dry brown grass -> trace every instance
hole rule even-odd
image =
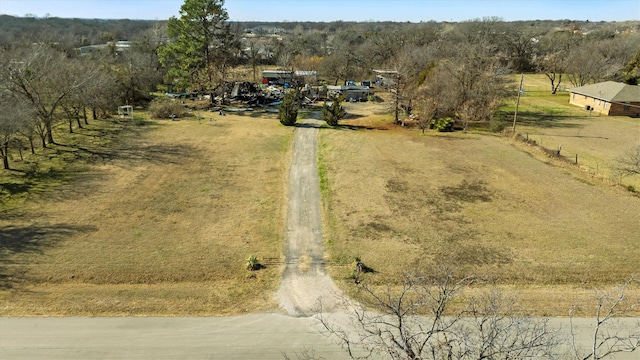
[[[110,123],[98,122],[61,142],[86,144],[84,137],[94,139],[81,151],[71,146],[56,146],[41,154],[40,176],[27,186],[29,195],[11,203],[10,209],[0,213],[0,315],[163,315],[223,315],[274,309],[273,294],[279,284],[284,243],[285,188],[292,129],[281,126],[273,115],[252,116],[204,114],[204,120],[150,121],[144,126],[113,129]],[[375,272],[364,275],[374,284],[399,281],[401,272],[447,264],[464,273],[478,275],[519,293],[523,304],[539,315],[566,315],[572,304],[591,296],[593,287],[608,287],[639,271],[640,199],[616,187],[608,186],[571,167],[557,167],[519,150],[503,138],[470,133],[420,135],[420,130],[393,127],[384,102],[372,107],[367,104],[344,104],[352,115],[337,129],[320,130],[320,172],[326,210],[324,220],[330,273],[350,293],[353,257],[358,256]],[[612,122],[592,121],[580,134],[608,132],[609,143],[619,146],[630,138]],[[90,162],[71,167],[69,172],[43,172],[47,161],[68,164],[87,154]],[[248,273],[243,265],[251,254],[267,264],[265,269]],[[586,137],[573,139],[588,147],[602,142]],[[593,156],[607,158],[598,144]],[[112,143],[99,142],[107,135],[119,139]],[[578,128],[567,126],[568,136]],[[17,179],[16,190],[25,186]],[[604,124],[611,129],[597,129]]]
[[[329,257],[333,265],[331,272],[349,292],[351,269],[349,265],[354,256],[360,256],[365,264],[375,270],[368,281],[375,283],[395,282],[401,278],[398,273],[415,269],[423,271],[446,264],[465,274],[474,274],[498,284],[522,289],[524,298],[534,308],[551,315],[566,315],[580,293],[589,293],[594,286],[606,286],[624,281],[631,275],[640,272],[638,241],[640,237],[640,199],[621,189],[594,181],[587,174],[568,167],[556,167],[520,151],[503,138],[472,133],[434,134],[420,136],[420,130],[399,128],[369,129],[353,127],[349,130],[321,130],[321,172],[324,176],[325,223]],[[366,117],[359,120],[365,126]]]
[[[147,123],[146,130],[103,151],[113,153],[105,163],[92,164],[74,180],[30,201],[20,211],[3,214],[0,220],[3,236],[11,239],[13,246],[3,248],[0,272],[5,276],[0,293],[0,315],[215,315],[259,311],[274,308],[273,293],[278,286],[283,249],[284,187],[292,130],[281,126],[274,117],[253,118],[230,114],[224,117],[214,115],[215,121],[208,121],[210,114],[204,120],[162,121]],[[247,272],[244,261],[250,254],[273,263],[261,271]]]
[[[519,120],[516,131],[544,147],[551,150],[556,150],[561,147],[561,154],[573,161],[578,154],[578,166],[592,175],[611,182],[634,186],[640,189],[640,177],[626,177],[621,179],[614,174],[614,160],[640,143],[640,120],[628,117],[618,116],[601,116],[595,112],[591,113],[581,108],[569,104],[569,96],[567,92],[560,92],[553,96],[547,91],[528,91],[527,86],[537,89],[547,89],[541,85],[549,86],[548,81],[543,75],[525,75],[525,93],[521,99]]]

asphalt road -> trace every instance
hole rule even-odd
[[[284,359],[283,353],[287,353],[291,359],[296,359],[296,353],[300,354],[306,349],[314,349],[316,357],[331,360],[349,359],[340,347],[321,333],[322,328],[313,317],[294,317],[287,315],[271,313],[263,313],[231,317],[199,318],[133,318],[129,317],[113,318],[0,318],[0,360],[71,359],[152,359],[156,360],[175,359]],[[575,319],[579,346],[588,346],[594,319]],[[567,319],[552,319],[550,324],[554,327],[562,326],[564,338],[569,336],[569,323]],[[640,352],[620,354],[606,359],[621,360],[640,360]],[[629,329],[635,327],[638,319],[621,319],[621,327]],[[347,322],[345,314],[332,314],[333,322],[344,326]]]
[[[0,318],[0,359],[9,360],[104,359],[259,359],[284,359],[283,351],[295,360],[295,354],[312,348],[327,359],[343,359],[347,358],[338,346],[319,333],[320,329],[313,318],[298,318],[280,314],[253,314],[234,317],[196,318],[133,318],[129,317],[113,318]]]

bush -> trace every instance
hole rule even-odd
[[[250,256],[246,261],[246,266],[247,270],[252,271],[260,269],[261,266],[260,265],[258,258],[254,256]]]
[[[149,111],[152,118],[161,119],[172,119],[172,114],[177,118],[181,118],[186,114],[186,110],[183,105],[179,102],[175,100],[161,97],[155,99],[150,103],[149,107]]]
[[[454,128],[454,121],[452,118],[446,117],[448,118],[441,118],[434,120],[431,124],[431,128],[436,130],[439,132],[452,132]]]
[[[505,122],[498,119],[493,119],[493,117],[490,121],[489,127],[489,131],[494,133],[498,133],[503,131],[506,127],[507,125]]]

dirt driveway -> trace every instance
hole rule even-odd
[[[339,291],[324,269],[324,256],[319,181],[316,162],[317,156],[317,137],[320,121],[309,119],[298,124],[295,130],[293,156],[289,171],[288,190],[288,209],[286,227],[286,267],[277,297],[280,305],[290,316],[310,316],[317,312],[321,301],[323,311],[335,311],[342,298]]]

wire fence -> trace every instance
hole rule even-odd
[[[541,134],[520,133],[516,131],[515,139],[523,143],[536,149],[547,156],[557,161],[567,165],[573,166],[584,172],[592,177],[611,185],[616,185],[621,184],[620,179],[616,177],[610,164],[606,164],[601,160],[585,154],[581,155],[575,149],[564,147],[563,144],[552,136]]]

